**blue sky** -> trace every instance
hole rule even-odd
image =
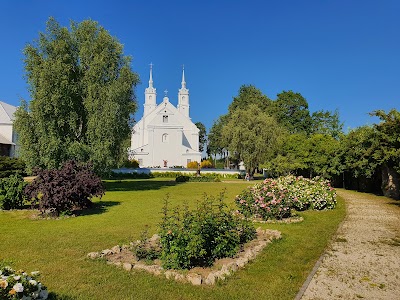
[[[142,82],[136,90],[139,105],[138,118],[143,114],[144,90],[148,83],[149,63],[154,63],[153,72],[154,83],[158,93],[158,104],[162,99],[164,90],[168,89],[171,103],[176,104],[181,78],[181,65],[185,65],[186,80],[190,93],[191,117],[194,122],[201,121],[209,128],[220,115],[224,113],[242,84],[253,84],[273,100],[283,89],[299,92],[308,100],[310,111],[338,109],[346,129],[377,122],[367,114],[376,109],[388,110],[392,108],[400,109],[400,8],[400,1],[322,1],[216,1],[120,1],[62,1],[38,0],[34,1],[2,0],[0,6],[1,45],[0,50],[0,100],[17,106],[21,98],[29,100],[24,74],[22,50],[26,44],[36,39],[39,32],[45,30],[45,24],[49,16],[53,16],[64,26],[69,26],[69,21],[96,20],[124,45],[124,53],[133,57],[132,69],[138,73]]]

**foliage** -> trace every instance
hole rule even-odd
[[[147,179],[155,177],[153,175],[153,174],[149,173],[151,174],[133,172],[129,173],[120,173],[112,172],[105,178],[110,179]]]
[[[0,156],[0,178],[7,177],[13,174],[18,174],[22,176],[26,175],[25,170],[25,164],[21,159],[4,156]]]
[[[141,234],[140,240],[135,244],[133,248],[133,252],[138,259],[151,260],[153,260],[159,258],[161,251],[159,245],[156,245],[150,241],[148,234],[149,229],[147,225]]]
[[[228,120],[228,116],[226,115],[222,115],[215,121],[210,129],[208,136],[208,142],[207,151],[208,155],[209,155],[213,154],[214,156],[217,154],[222,154],[227,147],[222,135],[222,129]]]
[[[339,117],[339,113],[337,109],[333,114],[329,111],[319,110],[320,111],[313,112],[311,117],[312,119],[312,133],[316,133],[328,135],[338,140],[343,134],[343,123],[340,122]]]
[[[17,209],[22,207],[25,199],[24,190],[27,184],[24,180],[20,175],[11,175],[7,178],[0,179],[0,208],[8,210],[9,209]]]
[[[242,85],[239,90],[238,95],[234,97],[232,103],[228,106],[229,114],[230,115],[238,109],[242,110],[252,105],[259,107],[262,111],[267,113],[271,110],[272,106],[272,101],[259,90],[259,89],[252,85]]]
[[[187,168],[190,169],[198,169],[199,163],[196,161],[192,161],[188,163],[187,164]]]
[[[299,210],[312,209],[316,210],[329,209],[333,209],[336,204],[336,192],[330,185],[328,181],[323,180],[319,178],[312,179],[308,179],[301,177],[287,176],[276,179],[267,179],[260,183],[248,188],[236,197],[235,201],[241,213],[247,217],[251,217],[260,218],[264,220],[273,219],[283,219],[291,216],[291,209]]]
[[[375,111],[371,115],[379,117],[381,121],[380,123],[375,125],[374,127],[376,134],[376,138],[374,150],[375,150],[372,155],[375,160],[376,160],[377,164],[381,165],[385,164],[390,167],[394,169],[400,175],[400,112],[394,109],[393,109],[387,113],[381,110]]]
[[[104,193],[104,188],[101,179],[94,173],[91,164],[79,164],[74,161],[67,161],[60,170],[55,169],[51,170],[42,170],[38,171],[36,178],[26,187],[25,192],[27,198],[32,200],[34,204],[38,204],[39,210],[43,213],[47,210],[53,210],[58,215],[62,212],[68,212],[75,208],[86,208],[92,206],[91,198],[95,196],[101,197]]]
[[[126,160],[123,165],[123,167],[129,168],[133,168],[135,169],[139,168],[139,162],[135,159],[129,159],[131,160]]]
[[[247,109],[236,109],[232,114],[228,121],[224,126],[222,130],[222,135],[228,146],[230,153],[236,152],[245,165],[248,170],[252,171],[262,163],[271,158],[278,147],[279,143],[284,131],[274,118],[269,116],[258,107],[254,105],[250,105]]]
[[[351,130],[342,140],[339,155],[344,165],[345,169],[349,172],[356,178],[363,176],[367,178],[371,178],[375,172],[378,166],[378,164],[373,155],[375,151],[374,146],[376,143],[376,135],[373,127],[367,126],[361,126],[354,130]]]
[[[15,272],[10,266],[0,266],[0,299],[48,299],[48,292],[46,287],[39,281],[38,282],[39,272],[35,271],[29,274],[21,270]]]
[[[130,58],[123,55],[123,45],[95,21],[86,20],[79,23],[71,22],[71,28],[61,27],[55,19],[51,18],[47,21],[46,32],[40,33],[39,39],[24,48],[26,77],[32,101],[28,104],[23,101],[16,112],[14,125],[19,137],[21,158],[26,162],[29,172],[35,167],[52,169],[61,167],[62,163],[70,159],[87,162],[91,160],[97,173],[106,173],[116,165],[125,149],[126,141],[130,135],[131,118],[136,110],[134,88],[138,81],[138,76],[130,69]]]
[[[180,176],[177,176],[175,180],[177,181],[175,182],[185,182],[189,181],[190,177],[188,176],[182,175],[178,175]]]
[[[276,118],[279,123],[287,128],[290,133],[295,133],[302,132],[309,133],[311,128],[312,121],[308,107],[308,103],[306,99],[299,93],[295,93],[292,91],[284,91],[276,96],[278,97],[274,102],[275,110],[273,114]]]
[[[197,208],[193,210],[189,210],[188,206],[184,204],[183,211],[178,206],[171,212],[168,198],[166,198],[163,210],[163,217],[160,227],[160,233],[162,248],[162,253],[161,258],[165,269],[189,269],[198,266],[208,266],[212,265],[215,259],[234,256],[240,248],[240,245],[254,238],[255,236],[255,229],[249,222],[238,218],[228,211],[223,201],[225,193],[221,193],[218,199],[211,197],[204,196],[203,201],[199,202]]]
[[[213,168],[213,165],[211,161],[209,160],[203,160],[202,162],[201,160],[200,167],[201,168]]]
[[[206,128],[204,124],[200,122],[196,122],[195,124],[199,130],[199,151],[202,152],[207,141],[206,130]]]

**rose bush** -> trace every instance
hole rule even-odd
[[[273,219],[281,219],[290,217],[294,209],[299,211],[309,209],[319,210],[326,209],[331,209],[335,207],[336,203],[336,191],[330,185],[328,181],[318,177],[313,179],[309,179],[301,177],[290,176],[287,176],[276,179],[266,179],[261,183],[255,185],[243,191],[240,195],[236,196],[235,201],[239,209],[240,213],[247,217],[251,217],[260,218],[264,220]]]

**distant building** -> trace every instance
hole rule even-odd
[[[153,86],[152,69],[152,64],[150,70],[149,86],[145,89],[145,98],[143,118],[133,127],[131,139],[131,147],[129,153],[130,158],[135,158],[141,167],[166,167],[181,166],[186,167],[188,162],[194,161],[201,162],[201,154],[199,151],[199,130],[189,117],[189,91],[186,87],[184,68],[183,68],[181,87],[178,93],[178,105],[176,107],[170,103],[166,92],[162,102],[157,105],[156,100],[156,90]]]
[[[17,107],[11,105],[0,101],[0,156],[6,156],[15,157],[17,148],[17,136],[13,128],[14,114],[17,108]]]

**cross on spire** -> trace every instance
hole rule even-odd
[[[168,92],[167,88],[164,92],[165,93],[165,97],[167,97]]]

